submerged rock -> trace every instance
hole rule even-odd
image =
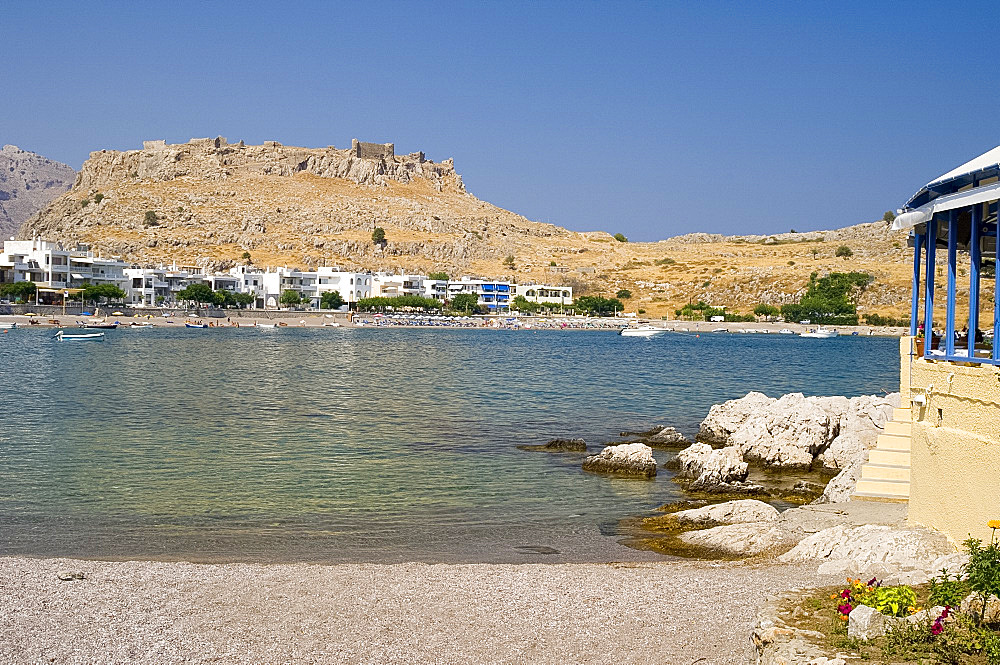
[[[664,427],[646,438],[647,443],[651,446],[673,448],[687,446],[690,442],[686,437],[673,427]]]
[[[652,448],[639,442],[614,446],[607,446],[598,454],[587,457],[583,463],[583,470],[593,472],[646,477],[650,478],[655,476],[657,464],[652,455]]]
[[[585,440],[580,438],[565,439],[563,438],[557,438],[551,440],[544,444],[530,445],[526,444],[517,446],[519,450],[534,451],[559,452],[586,452],[587,448]]]

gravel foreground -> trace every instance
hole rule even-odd
[[[748,633],[766,596],[795,587],[835,582],[816,573],[816,564],[783,565],[692,561],[645,563],[499,565],[495,564],[209,564],[96,561],[0,557],[0,663],[23,663],[587,663],[742,664],[754,662]],[[59,572],[83,572],[84,580],[60,581]]]

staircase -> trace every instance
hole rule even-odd
[[[910,484],[911,413],[909,408],[898,408],[893,410],[892,420],[886,423],[883,432],[878,435],[876,447],[868,451],[868,461],[864,464],[851,500],[902,502],[908,501]]]

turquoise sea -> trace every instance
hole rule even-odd
[[[582,473],[582,456],[519,451],[516,444],[543,443],[551,437],[584,437],[594,451],[623,431],[662,422],[692,435],[712,404],[756,390],[775,396],[788,392],[855,395],[898,390],[898,340],[865,337],[813,340],[781,335],[665,334],[653,339],[623,338],[611,332],[383,329],[159,329],[110,331],[103,342],[55,342],[51,330],[14,330],[0,337],[0,554],[212,561],[477,561],[594,560],[622,557],[620,520],[679,498],[667,470],[652,481],[614,479]],[[670,454],[654,451],[661,463]]]

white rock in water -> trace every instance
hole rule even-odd
[[[651,477],[656,475],[656,463],[650,447],[641,443],[632,443],[605,447],[599,454],[587,457],[583,463],[583,469],[588,471],[606,473],[613,473]]]
[[[899,402],[898,393],[883,397],[865,396],[848,399],[844,397],[805,397],[800,393],[792,393],[775,400],[757,392],[752,392],[744,397],[713,406],[700,428],[699,440],[739,446],[744,459],[775,467],[809,467],[818,458],[828,470],[845,469],[859,461],[863,462],[867,449],[874,447],[877,436]]]
[[[783,529],[769,522],[755,522],[757,523],[727,525],[683,533],[679,537],[683,542],[731,556],[751,556],[783,546],[788,548],[788,536]]]
[[[649,440],[657,444],[667,446],[677,446],[689,443],[685,436],[673,427],[664,427],[658,432],[650,436]]]
[[[731,400],[712,406],[707,416],[701,424],[698,438],[709,443],[728,444],[730,436],[754,413],[758,413],[770,406],[777,400],[758,392],[750,392],[745,397],[735,400]]]
[[[708,487],[745,480],[748,474],[748,465],[743,461],[739,450],[732,446],[720,449],[714,449],[706,443],[696,443],[679,452],[677,460],[679,465],[678,476],[696,479],[691,486]]]
[[[741,499],[675,513],[674,516],[679,522],[689,524],[717,524],[722,525],[761,522],[773,522],[779,520],[779,511],[772,506],[756,499]]]

